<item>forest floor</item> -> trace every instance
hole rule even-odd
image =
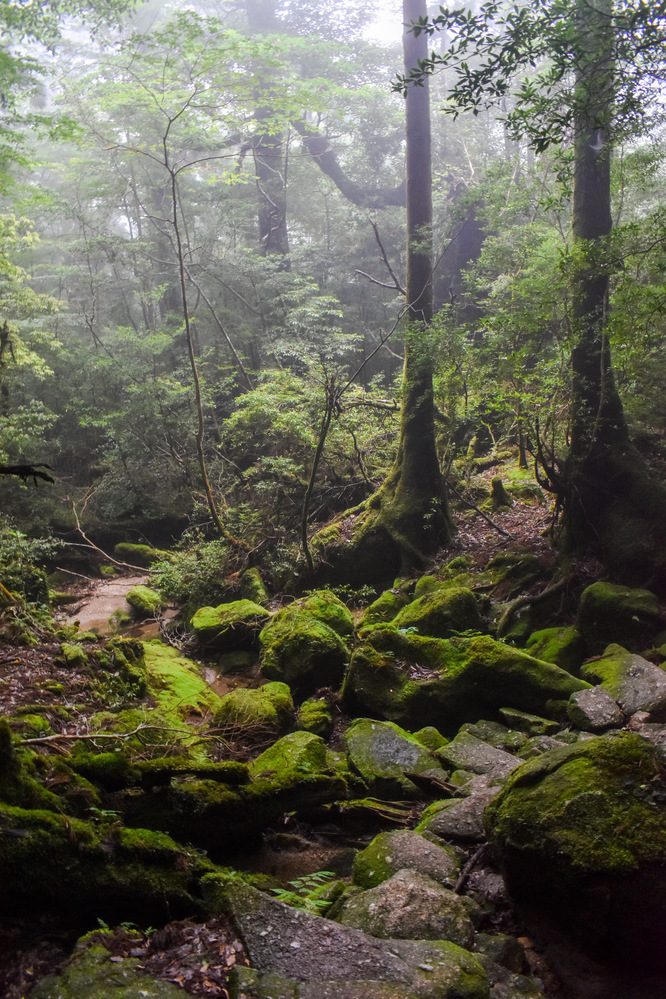
[[[21,708],[43,709],[56,738],[43,748],[49,752],[66,752],[67,740],[58,741],[57,736],[83,736],[88,730],[88,718],[104,707],[103,694],[86,667],[67,666],[58,660],[60,645],[44,633],[44,640],[35,646],[0,645],[0,715],[11,715]],[[243,948],[231,926],[218,919],[203,924],[184,919],[148,933],[128,925],[114,929],[111,945],[115,956],[137,957],[148,972],[178,984],[187,995],[225,998],[228,994],[223,983],[233,963],[247,963]],[[547,532],[553,517],[547,501],[536,496],[489,514],[496,527],[474,510],[459,505],[455,513],[458,531],[451,546],[438,554],[437,563],[461,555],[469,556],[479,569],[500,552],[516,550],[538,556],[547,569],[556,562]],[[35,982],[59,969],[70,953],[77,936],[46,917],[39,920],[0,920],[0,996],[4,999],[24,999]],[[493,470],[475,478],[476,482],[489,488]],[[65,703],[71,710],[59,718],[56,705]],[[12,615],[9,607],[2,614]]]

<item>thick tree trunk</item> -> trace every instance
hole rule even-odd
[[[606,564],[612,576],[622,581],[644,583],[666,576],[666,491],[649,476],[642,460],[632,444],[613,374],[607,328],[610,257],[609,238],[612,229],[610,173],[611,163],[611,124],[613,107],[613,25],[611,0],[578,0],[578,36],[581,49],[577,61],[577,99],[580,108],[576,125],[572,232],[579,266],[572,282],[572,313],[573,333],[570,449],[565,468],[563,495],[563,536],[565,551],[576,553],[592,551]]]
[[[367,502],[345,514],[313,538],[313,548],[318,551],[320,562],[315,574],[320,582],[340,580],[354,583],[387,582],[399,572],[424,565],[439,546],[450,540],[453,530],[444,491],[435,442],[432,364],[428,328],[432,315],[432,220],[429,93],[427,79],[422,86],[407,88],[406,103],[407,301],[405,349],[399,446],[394,465],[382,486]],[[406,73],[427,55],[427,37],[406,30],[403,38]],[[425,0],[403,0],[403,19],[406,25],[426,15]]]

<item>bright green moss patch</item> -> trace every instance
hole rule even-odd
[[[220,707],[215,716],[215,725],[226,730],[246,730],[249,735],[263,733],[264,735],[276,737],[285,732],[294,721],[294,707],[289,687],[284,683],[270,682],[257,689],[238,688],[222,698]]]
[[[346,646],[339,634],[321,620],[306,613],[299,607],[290,606],[276,614],[261,632],[260,641],[263,650],[259,670],[268,679],[283,681],[290,686],[296,696],[305,697],[324,687],[338,688],[342,681],[349,654]]]
[[[155,590],[143,584],[139,584],[131,588],[126,595],[126,600],[139,616],[144,617],[152,617],[164,608],[164,602],[160,594]]]
[[[163,712],[182,719],[192,713],[201,714],[220,710],[221,698],[207,686],[195,664],[180,655],[177,650],[160,642],[144,643],[144,652],[150,687],[158,702],[159,709]]]
[[[392,590],[386,590],[368,607],[359,622],[359,630],[374,625],[392,621],[400,610],[405,607],[408,602],[408,598],[406,594],[400,591]]]
[[[114,551],[114,555],[119,561],[123,561],[132,565],[149,568],[156,562],[162,561],[166,558],[168,553],[164,551],[145,544],[137,544],[122,542],[115,546]]]
[[[198,640],[209,647],[224,651],[239,648],[255,648],[259,632],[270,616],[264,608],[251,600],[243,599],[213,607],[203,607],[196,611],[191,620],[191,626]]]
[[[630,651],[639,652],[650,647],[653,639],[661,628],[658,599],[648,590],[635,589],[606,582],[597,582],[586,588],[581,596],[576,624],[583,637],[588,655],[601,655],[608,644],[616,643]]]
[[[531,634],[527,641],[526,650],[529,654],[546,662],[554,664],[576,676],[580,674],[580,667],[586,655],[585,646],[582,636],[576,627],[559,628],[555,627],[540,630]]]
[[[448,638],[453,634],[468,631],[482,631],[482,624],[477,604],[473,592],[465,587],[448,587],[444,589],[436,589],[416,599],[397,614],[393,622],[394,626],[399,629],[413,628],[421,635],[439,638]]]

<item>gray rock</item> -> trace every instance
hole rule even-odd
[[[402,870],[378,886],[353,897],[346,902],[338,916],[338,920],[346,925],[361,929],[375,937],[421,940],[447,940],[469,949],[474,943],[474,927],[459,896],[427,876],[414,871]]]
[[[584,690],[575,692],[571,696],[567,708],[567,714],[574,725],[582,730],[596,732],[612,727],[621,727],[624,721],[624,716],[616,701],[611,696],[601,685]]]
[[[330,995],[350,999],[372,996],[371,984],[377,999],[391,994],[381,990],[381,983],[394,987],[402,986],[403,995],[415,999],[489,999],[488,978],[479,961],[466,950],[446,941],[379,940],[361,931],[283,904],[236,880],[226,885],[226,906],[245,944],[251,965],[260,975],[273,974],[305,985],[298,989],[299,998],[306,995],[313,999],[324,999]]]
[[[437,768],[438,762],[431,752],[409,733],[392,723],[358,718],[348,727],[345,737],[349,768],[360,775],[368,785],[371,793],[380,797],[397,798],[408,796],[415,797],[420,793],[415,785],[405,776],[405,772],[422,773]]]
[[[540,755],[548,751],[565,745],[565,742],[550,736],[541,735],[528,740],[520,751],[521,759],[527,760]]]
[[[72,957],[60,975],[47,977],[29,993],[35,999],[103,999],[182,999],[183,994],[180,988],[164,979],[151,977],[142,972],[139,961],[134,959],[117,959],[101,944],[84,945],[79,944]]]
[[[653,715],[666,717],[666,671],[638,655],[630,653],[620,645],[609,645],[602,657],[582,666],[581,674],[585,679],[600,683],[606,691],[620,706],[626,714],[631,715],[639,711],[646,711]]]
[[[421,822],[417,827],[417,833],[433,835],[446,840],[456,840],[464,842],[481,842],[486,838],[483,820],[484,811],[489,802],[499,793],[500,787],[486,789],[466,798],[434,803],[426,811]]]
[[[405,869],[414,871],[427,875],[437,882],[449,886],[454,886],[460,871],[462,853],[455,848],[438,845],[411,830],[394,830],[381,833],[374,838],[367,848],[356,855],[353,867],[353,882],[363,888],[372,888],[386,880],[399,871]]]
[[[522,761],[515,756],[474,737],[467,732],[461,732],[450,743],[438,750],[436,756],[457,768],[481,774],[489,774],[493,776],[508,776]]]

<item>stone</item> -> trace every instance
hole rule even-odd
[[[408,870],[401,870],[386,881],[349,899],[337,915],[338,921],[366,932],[375,937],[388,938],[431,940],[447,940],[467,949],[471,948],[474,942],[474,927],[459,896],[424,874]]]
[[[165,604],[160,594],[155,590],[142,584],[133,587],[127,592],[126,597],[127,602],[140,617],[151,617],[155,615],[164,608]]]
[[[269,613],[260,605],[250,600],[243,599],[211,607],[203,607],[196,611],[191,620],[191,627],[198,641],[210,648],[222,651],[234,650],[239,648],[250,649],[256,646],[260,631],[270,617]]]
[[[571,721],[576,727],[585,731],[599,732],[612,727],[621,727],[624,722],[624,714],[614,699],[601,685],[586,690],[573,693],[567,707],[567,714]]]
[[[266,678],[287,683],[295,696],[302,700],[324,687],[339,689],[349,658],[347,646],[338,632],[321,619],[307,612],[304,606],[293,604],[274,615],[259,635],[262,652],[260,663],[260,673]]]
[[[581,664],[586,657],[585,643],[581,634],[576,627],[570,626],[565,628],[556,627],[543,629],[532,633],[529,637],[526,644],[526,651],[537,658],[554,664],[578,677]]]
[[[618,644],[634,653],[650,648],[653,640],[662,627],[657,597],[649,591],[631,588],[606,582],[597,582],[586,588],[581,595],[577,616],[576,625],[584,640],[588,656],[601,655],[609,643]]]
[[[631,965],[646,974],[666,972],[666,809],[663,779],[663,762],[659,750],[632,731],[587,737],[584,741],[549,752],[517,769],[487,808],[485,818],[489,838],[518,911],[532,931],[547,935],[554,929],[595,959],[606,963]]]
[[[491,787],[471,795],[463,799],[457,799],[434,803],[426,809],[417,828],[417,832],[442,839],[464,842],[483,842],[486,838],[484,823],[484,813],[486,807],[500,791],[500,787]]]
[[[658,720],[666,715],[666,671],[638,655],[632,654],[619,645],[609,645],[603,656],[584,665],[581,670],[581,675],[590,680],[599,683],[619,705],[625,714],[631,715],[639,711],[647,711]]]
[[[327,700],[323,698],[305,700],[299,707],[296,724],[297,728],[313,733],[326,739],[330,737],[334,722],[331,708]]]
[[[507,724],[513,728],[524,732],[531,736],[544,735],[553,735],[559,730],[559,722],[512,708],[500,708],[500,713]]]
[[[262,975],[270,973],[304,984],[298,995],[342,997],[373,996],[372,988],[383,983],[395,988],[401,986],[407,999],[489,999],[488,978],[479,961],[466,950],[446,941],[379,940],[361,931],[283,904],[238,881],[230,880],[224,894],[224,910],[231,916],[246,947],[251,967]]]
[[[482,631],[482,623],[476,600],[472,591],[464,587],[448,587],[429,592],[416,599],[397,614],[393,621],[394,627],[398,629],[414,628],[418,634],[438,638],[447,638],[456,633],[467,631]]]
[[[294,706],[289,687],[285,684],[277,682],[270,682],[256,689],[238,688],[223,696],[214,720],[216,726],[231,735],[240,731],[257,736],[262,732],[268,737],[276,738],[286,733],[294,721]]]
[[[437,761],[431,752],[413,736],[393,723],[356,718],[349,726],[345,734],[348,761],[350,769],[360,775],[366,783],[371,794],[386,799],[418,796],[419,792],[415,784],[405,776],[405,772],[422,773],[437,768]]]
[[[502,750],[489,745],[466,732],[461,732],[449,743],[437,751],[437,757],[457,769],[462,769],[481,774],[489,774],[496,777],[505,777],[522,762],[517,757]]]
[[[494,715],[505,705],[538,715],[559,716],[561,702],[566,703],[573,691],[586,688],[588,684],[553,665],[542,662],[513,647],[484,636],[473,638],[437,639],[398,631],[395,627],[377,626],[355,650],[342,687],[343,700],[347,709],[355,715],[371,714],[396,723],[411,731],[431,724],[446,736],[458,730],[461,724]]]
[[[72,956],[61,973],[45,978],[30,991],[31,999],[182,999],[183,992],[177,985],[161,978],[153,978],[142,971],[139,960],[127,958],[118,959],[102,944],[80,943],[76,948]]]
[[[441,846],[410,830],[393,830],[378,834],[366,848],[356,854],[353,866],[353,883],[365,889],[373,888],[389,878],[400,870],[406,869],[427,875],[435,881],[451,888],[455,883],[459,874],[461,863],[461,853],[453,848]]]

